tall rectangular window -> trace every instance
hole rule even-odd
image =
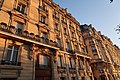
[[[58,56],[58,67],[62,67],[62,56]]]
[[[69,68],[75,68],[75,60],[73,58],[69,58],[68,63]]]
[[[23,26],[25,26],[21,23],[17,22],[17,26],[16,24],[17,28],[16,34],[21,34],[23,29]]]
[[[0,10],[3,4],[4,0],[0,0]]]
[[[64,28],[64,34],[68,35],[68,33],[66,28]]]
[[[44,24],[46,24],[46,17],[45,16],[41,16],[40,18],[40,22]]]
[[[60,39],[57,39],[56,43],[57,41],[57,46],[60,47],[61,47],[61,43]]]
[[[23,14],[26,13],[26,5],[18,3],[17,7],[17,11]]]
[[[79,67],[79,69],[83,69],[83,61],[79,59],[78,61]]]
[[[55,31],[56,30],[60,30],[59,29],[57,22],[54,26]]]
[[[70,46],[69,42],[66,42],[66,50],[70,50]]]
[[[18,54],[19,46],[13,46],[9,45],[7,49],[6,60],[7,61],[12,61],[17,62]]]

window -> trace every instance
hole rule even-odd
[[[7,61],[12,61],[17,62],[18,54],[19,46],[13,46],[9,45],[7,49],[6,60]]]
[[[0,0],[0,10],[3,4],[4,0]]]
[[[90,35],[89,31],[88,33],[87,31],[86,36],[89,37]]]
[[[96,52],[97,51],[95,47],[96,46],[91,46],[91,48],[92,52]]]
[[[90,39],[89,42],[91,44],[93,44],[94,43],[92,39]]]
[[[66,42],[66,49],[67,51],[70,50],[70,46],[69,42]]]
[[[16,34],[22,33],[23,26],[25,26],[21,23],[17,22],[17,30]]]
[[[71,33],[73,39],[74,38],[76,37],[74,32]]]
[[[62,56],[58,56],[58,67],[62,67]]]
[[[79,69],[83,69],[83,61],[79,59],[78,61],[79,67]]]
[[[83,54],[85,51],[85,49],[83,47],[82,50]]]
[[[68,35],[68,33],[66,28],[64,28],[64,34]]]
[[[75,45],[74,48],[74,50],[78,50],[78,45]]]
[[[56,22],[54,29],[55,27],[55,30],[59,30],[58,25]]]
[[[45,16],[41,16],[40,18],[40,22],[43,22],[41,23],[46,24],[46,17]]]
[[[17,6],[17,11],[23,14],[26,13],[26,5],[22,4],[19,3]]]
[[[40,55],[39,56],[39,67],[48,67],[48,56]]]
[[[68,62],[69,61],[68,63],[69,67],[70,68],[75,68],[75,60],[73,58],[69,58]]]
[[[60,47],[61,47],[61,43],[60,39],[57,39],[56,43],[57,41],[57,46]]]
[[[48,38],[48,37],[47,33],[43,32],[41,33],[41,37]]]

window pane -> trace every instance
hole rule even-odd
[[[60,47],[60,39],[57,39],[57,46]]]
[[[42,65],[46,65],[47,67],[48,63],[48,59],[47,56],[41,55],[39,57],[39,65],[41,66]]]
[[[71,63],[73,69],[74,67],[75,69],[75,61],[72,57],[71,59],[72,65]]]
[[[58,66],[61,67],[62,66],[61,63],[61,56],[58,56]]]
[[[22,30],[23,28],[23,24],[19,23],[17,23],[17,29],[18,29]]]
[[[72,68],[71,59],[70,57],[68,60],[69,69],[70,68]]]
[[[10,46],[9,44],[8,49],[6,57],[6,60],[9,61],[15,61],[16,63],[18,54],[19,46]]]
[[[18,51],[15,51],[13,52],[12,61],[16,61],[15,62],[17,61]]]
[[[10,61],[12,52],[12,50],[8,50],[7,52],[6,59],[8,61]]]

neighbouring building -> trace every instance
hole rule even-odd
[[[91,65],[94,77],[94,80],[119,80],[120,78],[120,59],[119,61],[120,55],[120,50],[117,46],[113,45],[112,41],[107,37],[103,35],[102,35],[100,31],[95,31],[97,30],[93,27],[91,26],[93,25],[89,25],[83,24],[85,25],[81,25],[81,29],[85,44],[87,47],[87,53],[90,54],[91,58],[92,58],[90,62],[90,67]]]
[[[67,9],[62,8],[51,0],[0,0],[0,80],[110,80],[116,80],[119,78],[120,74],[120,60],[119,62],[120,54],[120,49],[115,45],[113,45],[109,38],[105,37],[107,36],[102,35],[93,28],[91,26],[89,29],[88,25],[80,25],[80,24],[67,10]]]

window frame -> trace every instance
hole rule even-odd
[[[27,12],[28,6],[27,8],[28,4],[27,6],[28,3],[25,4],[20,2],[19,0],[17,4],[16,3],[16,8],[15,9],[19,12],[23,14],[27,14]],[[23,9],[23,5],[24,7],[24,11],[22,11]],[[18,9],[18,7],[19,7],[19,8]]]
[[[9,62],[18,62],[19,58],[19,54],[20,46],[18,45],[14,45],[10,44],[7,46],[7,52],[6,53],[5,60]],[[14,52],[16,46],[17,47],[18,47],[16,59],[15,61],[13,60],[12,60],[15,53],[14,54],[15,50]],[[12,46],[12,50],[11,48],[12,51],[10,52],[12,53],[8,53],[9,48],[8,50],[9,45],[10,46]],[[7,58],[8,54],[10,54],[10,60],[7,60]]]
[[[4,1],[5,0],[0,0],[0,10],[2,8]]]
[[[38,67],[41,68],[49,68],[50,66],[50,57],[46,55],[39,54],[38,57]],[[47,64],[40,64],[40,59],[45,59],[46,56],[46,60]],[[41,55],[43,58],[40,58]],[[43,63],[44,63],[44,62],[43,61]]]

